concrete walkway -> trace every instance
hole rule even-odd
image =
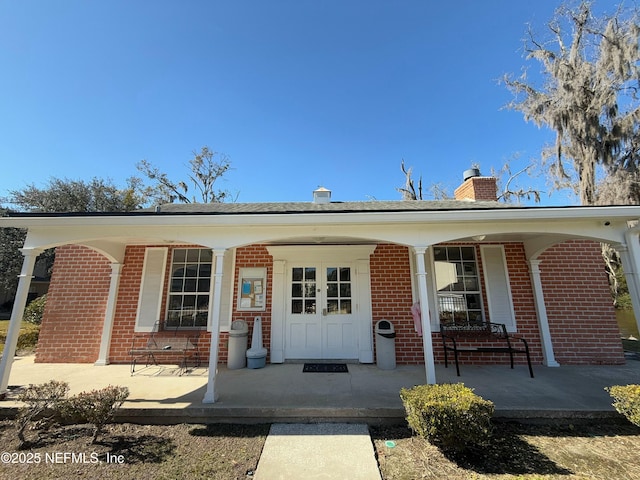
[[[358,480],[373,480],[381,478],[367,424],[322,423],[320,424],[273,424],[265,443],[254,478],[258,480],[287,480],[294,479],[317,480],[337,480],[341,479]]]

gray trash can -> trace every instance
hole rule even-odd
[[[385,370],[391,370],[396,368],[395,339],[396,334],[393,324],[389,321],[384,319],[377,322],[375,327],[376,349],[376,360],[378,368]]]
[[[229,332],[229,341],[227,365],[228,369],[238,369],[246,367],[246,355],[248,340],[248,326],[246,322],[242,320],[237,320],[232,322],[230,331]]]

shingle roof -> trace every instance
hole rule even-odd
[[[489,201],[470,201],[448,200],[429,201],[418,200],[414,201],[376,201],[319,203],[307,202],[235,203],[220,203],[164,204],[155,208],[142,210],[146,212],[155,212],[165,214],[216,214],[220,215],[251,214],[324,213],[388,212],[465,210],[478,209],[482,210],[512,208],[518,206]]]

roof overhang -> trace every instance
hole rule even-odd
[[[433,223],[534,221],[539,220],[559,222],[587,220],[607,222],[622,221],[626,222],[640,219],[640,206],[590,206],[588,207],[533,207],[490,209],[424,210],[398,211],[308,212],[245,214],[205,213],[166,213],[132,212],[121,214],[16,214],[0,218],[0,227],[30,228],[35,227],[87,226],[192,226],[257,225],[343,224],[368,224]]]

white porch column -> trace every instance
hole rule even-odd
[[[428,246],[415,246],[413,249],[416,259],[419,299],[421,310],[421,316],[424,359],[425,359],[426,380],[427,384],[436,384],[435,364],[432,341],[427,280],[427,274],[425,266],[425,254],[427,250]]]
[[[209,360],[209,365],[207,389],[202,403],[215,403],[216,399],[215,380],[216,382],[219,348],[219,339],[221,308],[221,299],[223,275],[224,257],[226,249],[214,249],[213,252],[215,259],[215,265],[214,282],[212,282],[211,300],[209,304],[209,317],[211,320],[211,340]]]
[[[549,326],[540,272],[540,266],[541,260],[535,259],[529,260],[531,278],[533,286],[533,291],[537,315],[541,338],[544,365],[551,367],[559,367],[560,365],[555,359],[552,341]]]
[[[622,245],[617,245],[616,248],[620,254],[626,279],[638,328],[640,331],[640,252],[639,233],[636,229],[625,232],[626,248]]]
[[[99,355],[97,360],[94,365],[99,366],[104,366],[109,364],[109,352],[116,307],[117,298],[118,294],[120,277],[123,264],[115,262],[111,264],[111,274],[109,291],[106,308],[100,347]]]
[[[15,298],[3,353],[0,362],[0,399],[6,395],[10,373],[14,357],[19,334],[20,326],[27,300],[36,259],[43,250],[32,248],[23,248],[21,251],[24,257],[23,263]]]
[[[638,288],[638,276],[635,271],[633,262],[626,244],[618,244],[614,246],[620,257],[622,264],[634,312],[640,312],[640,292]]]

